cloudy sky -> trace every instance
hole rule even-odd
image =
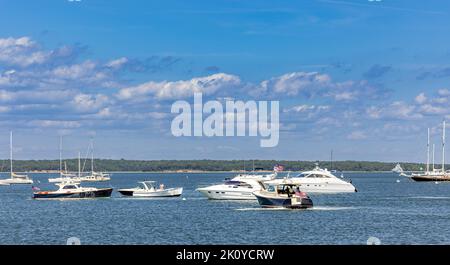
[[[426,127],[432,128],[433,143],[439,144],[441,119],[450,119],[450,3],[443,1],[381,0],[239,1],[168,1],[54,0],[50,1],[0,0],[0,132],[0,158],[8,157],[8,133],[14,131],[15,157],[19,159],[49,159],[58,157],[58,135],[64,135],[64,157],[75,157],[78,151],[86,151],[90,138],[94,138],[97,156],[105,158],[152,159],[274,159],[308,160],[327,159],[332,148],[337,160],[423,161],[425,157]],[[274,148],[261,148],[256,137],[173,137],[170,131],[170,105],[178,99],[192,100],[193,91],[203,91],[207,99],[280,100],[280,144]]]

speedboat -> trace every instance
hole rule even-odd
[[[263,182],[266,181],[273,180],[277,174],[273,173],[274,174],[264,175],[240,174],[231,179],[226,179],[224,183],[196,189],[209,199],[222,200],[252,200],[256,199],[252,192],[260,190],[264,188]]]
[[[134,188],[126,189],[119,189],[118,192],[125,196],[144,197],[176,197],[182,195],[183,187],[171,188],[164,188],[164,184],[160,184],[158,188],[156,188],[156,181],[143,181],[138,183],[142,186]]]
[[[310,197],[304,192],[300,191],[299,185],[295,184],[269,184],[267,189],[262,190],[253,192],[253,195],[257,198],[258,202],[262,207],[269,208],[275,208],[280,207],[292,209],[304,209],[313,207],[313,203]]]
[[[111,188],[105,188],[85,187],[81,187],[79,183],[71,181],[66,181],[60,183],[54,184],[59,187],[58,190],[52,191],[40,191],[40,188],[33,187],[34,192],[32,197],[35,199],[53,199],[74,198],[93,198],[110,197],[112,193],[113,189]]]
[[[320,168],[317,163],[316,166],[313,170],[303,172],[295,177],[281,179],[277,179],[270,181],[264,182],[267,184],[297,184],[302,191],[309,193],[348,193],[357,192],[357,190],[350,181],[345,180],[337,177],[330,172],[326,169]]]

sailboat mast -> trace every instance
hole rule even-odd
[[[60,176],[62,173],[62,136],[60,136],[59,149],[59,166]]]
[[[78,177],[81,177],[81,160],[80,162],[81,158],[81,154],[82,153],[78,152]]]
[[[10,175],[12,179],[13,175],[13,139],[12,141],[13,136],[13,132],[11,130],[10,133]]]
[[[433,148],[432,161],[432,169],[434,172],[435,168],[435,144],[433,144]]]
[[[443,128],[442,145],[442,172],[445,172],[445,130],[446,124],[444,119],[443,124]]]
[[[94,146],[93,139],[91,139],[92,152],[91,153],[91,171],[93,174],[94,170]]]
[[[427,158],[426,171],[429,172],[429,168],[430,152],[430,128],[428,128],[427,135]]]

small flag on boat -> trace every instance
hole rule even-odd
[[[284,170],[284,166],[282,165],[276,164],[274,167],[274,171],[276,172],[283,171]]]
[[[32,190],[35,191],[40,191],[40,188],[35,186],[32,186]]]

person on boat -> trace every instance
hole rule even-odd
[[[164,184],[161,183],[159,187],[160,190],[164,190]]]

